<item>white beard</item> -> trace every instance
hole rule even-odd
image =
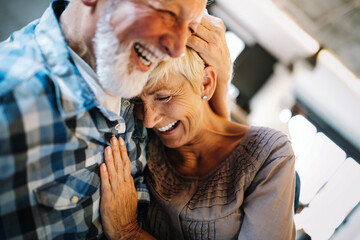
[[[120,43],[113,33],[113,29],[110,24],[111,14],[111,10],[107,10],[100,18],[98,22],[94,40],[95,46],[96,70],[101,86],[113,95],[124,98],[130,98],[140,94],[148,79],[148,77],[155,64],[152,64],[151,69],[145,72],[138,70],[130,60],[131,51],[135,41],[131,42],[128,46]]]

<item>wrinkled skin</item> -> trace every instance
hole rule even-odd
[[[184,53],[186,41],[193,31],[195,31],[200,23],[203,12],[205,0],[199,0],[194,1],[186,0],[156,1],[142,0],[109,0],[104,12],[100,16],[97,26],[96,34],[94,39],[96,60],[96,70],[100,83],[104,89],[116,96],[128,98],[134,97],[140,93],[147,80],[150,73],[159,62],[165,61],[171,57],[175,58],[180,56]]]
[[[225,37],[225,29],[223,21],[219,18],[204,13],[199,27],[197,28],[196,33],[191,36],[188,40],[187,45],[198,52],[208,66],[212,66],[215,68],[217,75],[217,86],[214,94],[210,102],[212,109],[219,115],[226,118],[230,118],[230,110],[227,103],[227,96],[228,84],[230,81],[232,73],[232,64]]]
[[[111,146],[106,147],[105,152],[105,164],[101,164],[101,192],[102,196],[100,208],[103,227],[105,233],[108,239],[137,239],[141,230],[137,223],[136,215],[137,203],[137,194],[134,185],[133,179],[131,175],[130,165],[130,161],[128,157],[124,141],[120,138],[119,140],[114,137],[111,140]]]
[[[113,138],[111,142],[112,146],[105,149],[105,163],[101,167],[101,188],[102,196],[100,208],[104,231],[108,239],[154,239],[144,231],[137,225],[136,218],[137,196],[133,181],[130,172],[130,162],[126,152],[125,144],[121,145],[117,139]],[[227,118],[230,116],[226,103],[227,85],[231,76],[231,61],[225,38],[225,30],[223,22],[218,18],[205,14],[199,26],[194,25],[187,30],[187,45],[198,51],[200,55],[204,60],[206,64],[214,67],[218,73],[217,80],[217,87],[215,93],[210,101],[211,106],[218,115]],[[172,45],[176,51],[173,52],[173,57],[181,55],[186,45],[180,46]],[[115,30],[117,38],[123,38],[119,27]],[[191,34],[188,33],[194,30],[197,32]],[[116,22],[115,17],[112,21]],[[180,143],[173,142],[176,145]]]
[[[201,99],[202,92],[196,93],[186,78],[180,74],[175,74],[171,73],[169,76],[170,81],[165,79],[163,80],[159,80],[155,86],[150,88],[145,88],[141,95],[137,99],[134,112],[136,117],[143,121],[143,125],[147,128],[152,128],[154,132],[158,135],[164,145],[170,148],[175,148],[198,141],[200,131],[203,127],[201,121],[203,113],[204,105],[208,103]],[[160,129],[178,121],[176,128],[171,133],[167,132],[165,133],[159,130]]]

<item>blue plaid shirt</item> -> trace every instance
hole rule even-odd
[[[127,100],[123,98],[120,116],[102,107],[86,82],[80,74],[71,57],[59,24],[58,18],[69,3],[65,1],[54,1],[43,16],[22,29],[0,44],[0,239],[98,239],[104,237],[99,213],[100,191],[99,164],[103,163],[103,151],[112,135],[122,136],[126,141],[132,165],[131,170],[138,187],[138,195],[141,203],[148,200],[147,191],[142,184],[142,172],[145,165],[144,142],[147,131],[134,118],[132,113],[133,105]]]

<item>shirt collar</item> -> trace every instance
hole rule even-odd
[[[91,108],[95,106],[99,107],[99,103],[88,85],[81,75],[73,62],[64,37],[62,33],[58,19],[69,3],[68,1],[59,0],[51,3],[51,5],[44,13],[40,20],[40,21],[35,30],[35,36],[46,63],[50,70],[50,76],[54,83],[57,103],[60,113],[63,118],[70,118],[87,111]]]
[[[86,82],[87,82],[98,101],[100,105],[109,110],[117,114],[118,115],[120,114],[121,106],[121,98],[114,95],[103,89],[100,83],[97,75],[93,69],[75,52],[70,48],[69,47],[69,51],[74,61],[74,63],[77,68]]]

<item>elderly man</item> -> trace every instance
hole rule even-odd
[[[103,151],[111,136],[120,136],[125,140],[132,164],[131,170],[137,186],[140,203],[147,200],[146,188],[142,184],[142,171],[145,165],[144,150],[146,131],[134,118],[132,112],[133,106],[128,99],[140,93],[151,70],[161,61],[184,54],[186,44],[197,50],[207,63],[217,68],[220,76],[215,99],[212,106],[220,115],[227,116],[224,99],[231,66],[224,38],[224,27],[218,19],[203,14],[206,0],[74,0],[70,2],[59,0],[53,2],[42,17],[14,34],[0,45],[0,230],[0,239],[98,239],[104,237],[99,212],[100,193],[99,166],[103,161]]]

